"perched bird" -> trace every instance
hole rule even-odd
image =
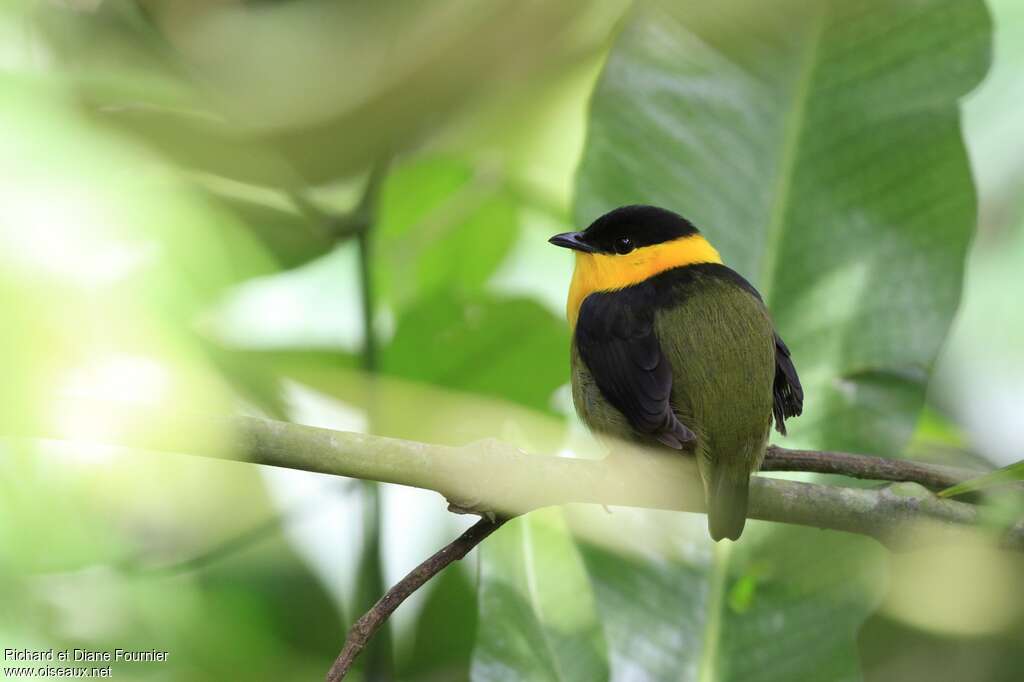
[[[596,220],[585,231],[556,234],[549,242],[575,251],[576,261],[566,310],[573,333],[571,356],[573,401],[581,418],[594,432],[693,453],[703,482],[710,535],[714,540],[739,538],[745,524],[750,476],[761,466],[773,418],[777,431],[786,434],[784,419],[802,413],[803,391],[788,348],[777,333],[758,291],[738,273],[723,264],[718,253],[688,220],[668,210],[640,205],[617,208]]]

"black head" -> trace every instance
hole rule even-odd
[[[565,233],[554,236],[549,241],[556,245],[590,253],[625,254],[637,248],[654,245],[697,234],[697,229],[686,219],[671,211],[647,205],[631,205],[615,209],[598,218],[585,231]]]

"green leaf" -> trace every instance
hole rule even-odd
[[[542,410],[550,411],[553,392],[566,381],[566,351],[568,339],[564,323],[533,300],[483,295],[473,297],[441,296],[418,300],[399,321],[393,341],[381,352],[381,369],[390,375],[486,395],[497,396]]]
[[[965,255],[974,224],[975,195],[959,129],[958,99],[980,81],[988,65],[989,23],[983,2],[943,0],[891,4],[880,0],[758,3],[732,0],[718,3],[645,3],[638,6],[623,28],[592,99],[588,139],[578,179],[577,224],[584,225],[614,206],[638,202],[665,206],[690,218],[721,251],[726,263],[755,283],[764,295],[781,334],[791,348],[807,392],[804,417],[792,421],[791,432],[802,445],[899,454],[914,429],[929,373],[958,303]],[[628,559],[617,552],[585,552],[613,653],[613,675],[621,678],[719,680],[859,679],[855,631],[880,598],[879,547],[861,538],[751,522],[738,545],[709,548],[703,518],[675,521],[658,516],[660,528],[684,548],[669,565],[649,548]],[[589,523],[615,538],[631,535],[616,516]]]
[[[601,542],[581,542],[581,549],[595,591],[613,663],[613,679],[676,680],[845,680],[858,678],[856,635],[867,606],[878,601],[884,592],[884,557],[874,541],[808,529],[750,522],[739,544],[708,545],[704,518],[661,512],[589,510],[572,515],[573,527],[604,536]]]
[[[472,678],[477,682],[494,682],[526,680],[568,682],[605,680],[609,674],[605,643],[586,572],[560,510],[547,508],[509,522],[481,547],[480,625],[472,666]]]
[[[950,487],[937,493],[941,497],[952,497],[978,491],[983,489],[1024,480],[1024,460],[1022,460],[981,476]]]
[[[440,290],[469,294],[479,291],[511,249],[518,232],[517,204],[494,169],[474,166],[457,158],[420,159],[396,168],[389,175],[382,190],[379,221],[373,230],[376,278],[381,296],[401,308],[417,297],[428,296]]]
[[[433,585],[416,625],[413,648],[410,657],[401,664],[398,671],[398,680],[450,680],[454,682],[469,679],[469,665],[478,624],[478,611],[476,601],[476,585],[470,581],[469,571],[447,570],[431,581]]]
[[[233,215],[274,257],[282,268],[294,268],[327,254],[337,244],[330,235],[328,226],[317,222],[317,218],[305,215],[288,200],[268,189],[248,194],[213,185],[206,187],[205,197],[211,204]]]
[[[584,224],[615,205],[642,202],[665,206],[690,218],[718,248],[728,264],[759,286],[809,388],[806,417],[793,423],[800,436],[857,442],[878,452],[892,446],[891,438],[862,433],[860,422],[878,415],[851,377],[864,372],[882,372],[909,385],[919,395],[958,302],[966,249],[974,226],[975,197],[959,128],[957,100],[979,82],[987,67],[989,26],[983,3],[945,0],[895,4],[879,1],[806,3],[794,0],[768,4],[733,0],[723,3],[645,4],[623,30],[593,99],[588,142],[580,172],[577,223]]]

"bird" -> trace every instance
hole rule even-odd
[[[572,334],[570,360],[573,403],[582,422],[594,433],[694,456],[703,486],[709,533],[713,540],[739,539],[746,522],[750,476],[760,468],[773,424],[785,436],[785,420],[802,414],[804,393],[790,351],[778,333],[760,294],[742,275],[725,265],[717,251],[691,222],[673,211],[648,205],[628,205],[602,215],[582,231],[554,235],[550,243],[575,251],[575,265],[567,300],[567,316]]]

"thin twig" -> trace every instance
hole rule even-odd
[[[365,187],[358,204],[345,219],[351,222],[350,228],[355,229],[358,251],[358,271],[364,339],[363,348],[363,369],[374,373],[377,369],[377,342],[374,315],[375,304],[372,262],[372,228],[376,221],[377,208],[381,188],[387,172],[388,160],[382,159],[374,165],[367,179]],[[341,224],[335,224],[334,234],[339,234],[342,228]]]
[[[377,349],[376,330],[374,322],[374,311],[373,278],[370,264],[371,254],[370,233],[365,230],[358,233],[357,238],[358,253],[359,287],[361,300],[362,322],[364,337],[362,359],[363,369],[369,372],[375,372],[377,368]]]
[[[506,519],[498,518],[494,520],[484,517],[447,545],[420,564],[384,594],[371,609],[357,620],[350,629],[344,645],[327,676],[327,682],[337,682],[345,677],[357,657],[377,630],[384,624],[387,619],[407,598],[450,564],[465,557],[469,552],[504,523]]]
[[[841,475],[861,479],[885,481],[905,481],[916,482],[933,491],[939,491],[958,483],[982,475],[984,471],[902,459],[893,459],[841,452],[798,450],[771,446],[767,449],[761,471],[800,471]]]

